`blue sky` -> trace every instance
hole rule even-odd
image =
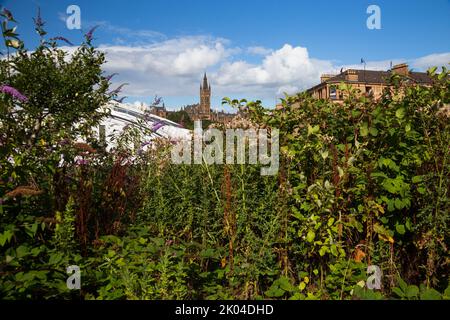
[[[107,53],[108,62],[105,66],[105,72],[119,72],[115,85],[125,81],[131,83],[123,90],[128,102],[139,101],[150,102],[155,94],[161,95],[168,106],[175,108],[185,104],[198,102],[198,87],[204,71],[209,75],[213,92],[213,107],[221,108],[220,101],[223,96],[263,100],[267,106],[273,105],[283,92],[292,93],[318,83],[321,72],[337,72],[342,67],[360,67],[360,59],[364,58],[369,69],[386,69],[391,62],[406,62],[416,70],[423,70],[434,64],[442,65],[450,62],[450,0],[416,1],[321,1],[207,0],[94,1],[74,0],[0,0],[1,5],[11,10],[20,23],[18,31],[30,49],[38,42],[31,20],[40,6],[49,36],[63,36],[78,44],[84,32],[94,25],[100,25],[94,35],[95,45]],[[66,26],[66,8],[73,3],[81,8],[81,30],[69,30]],[[367,7],[373,3],[381,8],[381,30],[370,30],[366,27]]]

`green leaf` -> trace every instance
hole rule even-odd
[[[396,116],[397,118],[402,119],[404,117],[405,113],[405,109],[404,108],[400,108],[396,110]]]
[[[281,277],[278,279],[278,283],[279,287],[285,291],[289,292],[294,291],[295,288],[294,287],[291,283],[289,279],[286,277]]]
[[[19,246],[16,250],[17,257],[20,258],[26,256],[29,252],[29,248],[27,246],[23,245]]]
[[[419,293],[419,288],[417,286],[413,285],[409,285],[405,293],[406,293],[406,297],[411,298],[418,297]]]
[[[334,243],[331,247],[331,253],[332,255],[337,257],[338,256],[338,252],[337,247]]]
[[[377,136],[378,134],[378,130],[376,128],[372,127],[369,129],[370,134],[373,136]]]
[[[425,194],[426,190],[426,188],[422,187],[418,187],[417,189],[418,193],[423,194]]]
[[[396,231],[400,234],[402,235],[405,234],[405,226],[402,224],[397,224],[396,227]]]
[[[434,75],[437,69],[436,65],[435,67],[432,67],[427,70],[427,71],[430,75]]]
[[[308,232],[306,238],[307,241],[311,243],[312,242],[314,241],[315,237],[315,232],[311,230],[309,231]]]
[[[319,250],[319,254],[320,256],[324,256],[328,251],[329,253],[329,250],[327,246],[322,246]]]
[[[308,124],[308,134],[307,132],[308,136],[312,134],[314,134],[318,132],[319,132],[320,129],[318,125],[315,125],[313,128],[312,126]]]
[[[423,176],[415,176],[412,178],[412,182],[414,183],[417,183],[423,181]]]
[[[11,230],[7,230],[2,233],[4,234],[0,234],[0,246],[4,246],[5,244],[6,243],[10,241],[13,235],[13,232]]]
[[[49,264],[56,264],[62,260],[62,255],[59,253],[55,253],[51,255],[49,260]]]
[[[407,284],[402,278],[398,277],[398,279],[399,285],[402,291],[405,292],[406,292],[408,286],[407,285]]]
[[[394,204],[397,209],[401,209],[405,206],[404,205],[401,199],[399,198],[395,198],[394,203]]]
[[[411,130],[411,126],[408,122],[408,124],[406,124],[405,128],[405,132],[409,132]]]
[[[369,131],[367,125],[367,123],[364,123],[360,128],[361,137],[362,136],[364,137],[368,135]]]
[[[434,289],[430,288],[431,289],[425,289],[420,295],[421,300],[441,300],[442,298],[440,293]]]
[[[450,285],[449,285],[444,292],[443,297],[444,300],[450,300]]]
[[[393,289],[392,287],[392,290],[398,297],[403,298],[405,295],[403,291],[399,288],[398,287],[394,287]]]
[[[328,219],[327,226],[330,227],[333,225],[333,224],[335,220],[333,217],[331,217]]]
[[[299,285],[300,292],[301,291],[302,291],[306,288],[306,284],[303,282],[302,281]]]
[[[271,286],[269,290],[265,292],[268,297],[280,297],[284,295],[285,293],[285,291],[277,286]]]

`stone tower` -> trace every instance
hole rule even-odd
[[[211,88],[209,84],[205,73],[204,75],[203,82],[200,86],[200,103],[198,111],[199,113],[200,118],[210,120],[211,118],[210,100],[211,94]]]

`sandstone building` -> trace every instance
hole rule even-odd
[[[216,122],[226,124],[230,122],[237,114],[222,112],[224,111],[213,111],[211,108],[211,87],[208,81],[207,77],[205,72],[202,83],[200,85],[200,103],[186,106],[180,109],[186,111],[189,117],[192,121],[201,120],[207,120],[212,122]],[[167,118],[168,114],[173,111],[167,110],[164,104],[161,106],[150,106],[150,113],[156,115],[160,117]]]
[[[323,74],[321,77],[321,83],[307,90],[314,97],[320,99],[330,99],[338,102],[342,102],[344,98],[343,92],[342,92],[337,88],[341,82],[352,85],[353,88],[359,89],[362,94],[372,95],[376,99],[382,95],[383,89],[387,87],[387,81],[393,72],[407,77],[411,82],[422,85],[430,85],[432,80],[425,72],[413,72],[408,69],[408,65],[404,63],[393,66],[391,70],[385,71],[364,70],[350,69],[343,71],[336,75],[330,74]]]
[[[166,118],[168,114],[167,108],[166,110],[165,105],[164,102],[162,106],[150,106],[150,113],[154,114],[154,115],[164,118]]]
[[[187,112],[192,121],[201,120],[208,120],[214,122],[224,123],[228,123],[234,118],[235,114],[215,111],[211,111],[211,87],[208,81],[207,77],[205,72],[202,82],[200,86],[200,103],[186,106],[183,110]]]
[[[210,109],[211,88],[209,84],[205,73],[203,78],[203,82],[200,86],[200,103],[198,104],[188,106],[184,109],[188,114],[192,121],[201,120],[211,120],[211,107]]]

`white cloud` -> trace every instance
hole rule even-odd
[[[450,61],[450,52],[446,53],[434,54],[432,54],[413,60],[410,66],[419,70],[426,70],[431,67],[435,66],[439,67],[443,66],[447,66],[447,68]]]
[[[145,46],[101,45],[99,48],[107,53],[107,61],[106,68],[114,72],[127,71],[154,73],[166,76],[181,76],[192,75],[199,72],[203,72],[207,68],[216,64],[228,56],[228,52],[225,46],[226,41],[221,39],[213,39],[205,37],[187,37],[168,40]]]
[[[300,91],[300,89],[296,86],[289,85],[285,85],[280,87],[277,92],[277,95],[284,95],[285,93],[289,95],[292,94],[294,94]]]
[[[110,22],[106,21],[94,21],[90,22],[85,22],[84,25],[88,25],[93,26],[98,25],[102,29],[108,32],[110,32],[121,36],[126,37],[128,42],[136,42],[135,40],[139,39],[139,42],[152,40],[156,41],[157,40],[166,39],[166,36],[162,33],[153,30],[143,29],[132,29],[111,24]]]
[[[260,55],[264,56],[269,54],[274,50],[260,46],[251,46],[253,47],[248,47],[247,50],[248,53],[254,55]]]
[[[167,40],[145,45],[128,46],[124,45],[100,45],[98,48],[106,53],[106,63],[104,67],[106,73],[120,73],[117,77],[112,78],[115,82],[114,87],[123,82],[128,82],[130,85],[123,88],[122,95],[129,96],[153,96],[157,94],[161,96],[193,96],[197,94],[202,74],[210,68],[215,66],[226,60],[231,55],[238,51],[228,47],[228,41],[224,39],[201,36],[190,36]]]
[[[412,69],[415,71],[425,72],[429,68],[435,66],[439,67],[448,65],[450,62],[450,52],[446,53],[432,54],[426,56],[413,59],[393,59],[389,60],[369,61],[366,62],[366,70],[386,70],[390,69],[391,65],[394,65],[402,63],[407,63],[410,69]],[[353,64],[351,65],[343,65],[337,66],[332,70],[332,73],[338,73],[341,67],[345,69],[362,69],[364,65],[360,64]]]
[[[308,48],[286,44],[277,49],[258,47],[240,48],[232,47],[229,40],[205,36],[188,36],[171,39],[166,39],[143,45],[100,45],[99,49],[105,51],[107,62],[104,69],[108,73],[119,72],[118,76],[113,78],[115,84],[111,87],[115,88],[119,83],[126,82],[130,84],[123,89],[122,95],[138,97],[152,97],[156,94],[163,97],[196,97],[203,72],[207,72],[211,83],[213,96],[217,98],[225,96],[255,98],[272,101],[276,97],[281,97],[285,93],[292,94],[310,87],[318,83],[322,73],[338,73],[341,68],[350,68],[361,69],[363,64],[343,65],[331,60],[321,60],[310,57]],[[366,68],[370,70],[388,70],[391,64],[406,62],[417,71],[422,71],[433,65],[446,65],[450,60],[450,53],[439,53],[413,59],[398,59],[374,61],[367,61]],[[246,53],[261,55],[260,61],[251,63],[244,59]]]
[[[313,84],[319,79],[321,73],[333,67],[330,61],[314,59],[310,58],[307,49],[299,46],[294,47],[286,43],[283,47],[266,55],[260,64],[250,64],[244,61],[229,62],[225,62],[218,71],[214,74],[217,84],[225,89],[239,93],[257,89],[258,93],[265,92],[264,96],[280,95],[284,91],[291,93],[296,90],[304,89]]]

